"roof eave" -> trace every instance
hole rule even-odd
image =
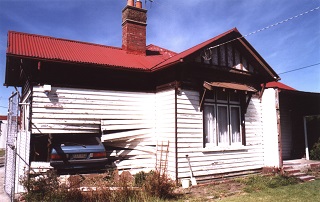
[[[278,81],[281,79],[279,76],[272,68],[261,56],[251,45],[245,38],[238,38],[239,41],[258,62],[263,68],[270,76],[270,80],[268,78],[268,81]]]
[[[104,68],[120,70],[136,71],[143,72],[149,72],[150,70],[150,68],[145,68],[131,67],[119,66],[107,64],[101,64],[97,63],[85,62],[71,61],[58,59],[50,58],[45,58],[29,56],[6,53],[7,57],[11,57],[19,59],[28,59],[37,61],[54,62],[62,63],[66,64],[77,65],[89,65],[96,66]]]

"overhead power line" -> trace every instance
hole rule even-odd
[[[249,33],[240,37],[236,38],[220,44],[207,48],[210,50],[217,47],[224,45],[245,37],[253,35],[259,32],[264,31],[271,28],[287,22],[299,17],[300,17],[307,14],[320,9],[320,6],[317,7],[312,9],[299,14],[294,16],[278,22],[265,27]]]
[[[320,65],[320,63],[315,63],[317,64],[314,64],[302,67],[294,69],[280,73],[278,75],[292,72],[297,71],[303,69],[304,69],[315,66]]]

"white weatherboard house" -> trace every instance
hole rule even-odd
[[[277,90],[273,88],[266,89],[266,83],[279,80],[278,75],[240,33],[236,28],[230,30],[180,53],[176,53],[154,45],[146,45],[146,10],[141,7],[140,0],[135,6],[129,2],[122,12],[122,48],[12,31],[8,32],[7,63],[5,85],[21,87],[20,106],[21,123],[18,136],[22,136],[20,144],[25,148],[19,156],[25,156],[23,165],[15,169],[22,170],[33,162],[42,161],[47,162],[50,154],[50,143],[53,138],[58,138],[66,134],[99,133],[108,152],[108,156],[119,170],[128,170],[134,174],[142,170],[147,171],[156,168],[156,159],[166,160],[165,168],[173,180],[179,180],[193,176],[198,182],[259,171],[264,167],[282,167],[282,160],[280,142],[279,116]],[[166,154],[159,156],[159,151]]]

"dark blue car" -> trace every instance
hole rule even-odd
[[[72,170],[83,169],[100,169],[105,167],[107,162],[105,146],[101,142],[99,137],[94,136],[90,135],[77,135],[58,135],[61,137],[56,137],[52,139],[52,147],[50,159],[50,165],[58,170],[67,170],[74,169]]]

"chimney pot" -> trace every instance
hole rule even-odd
[[[138,8],[142,8],[142,2],[139,0],[137,0],[136,3],[136,7]]]
[[[127,3],[128,6],[134,6],[134,0],[128,0]]]

